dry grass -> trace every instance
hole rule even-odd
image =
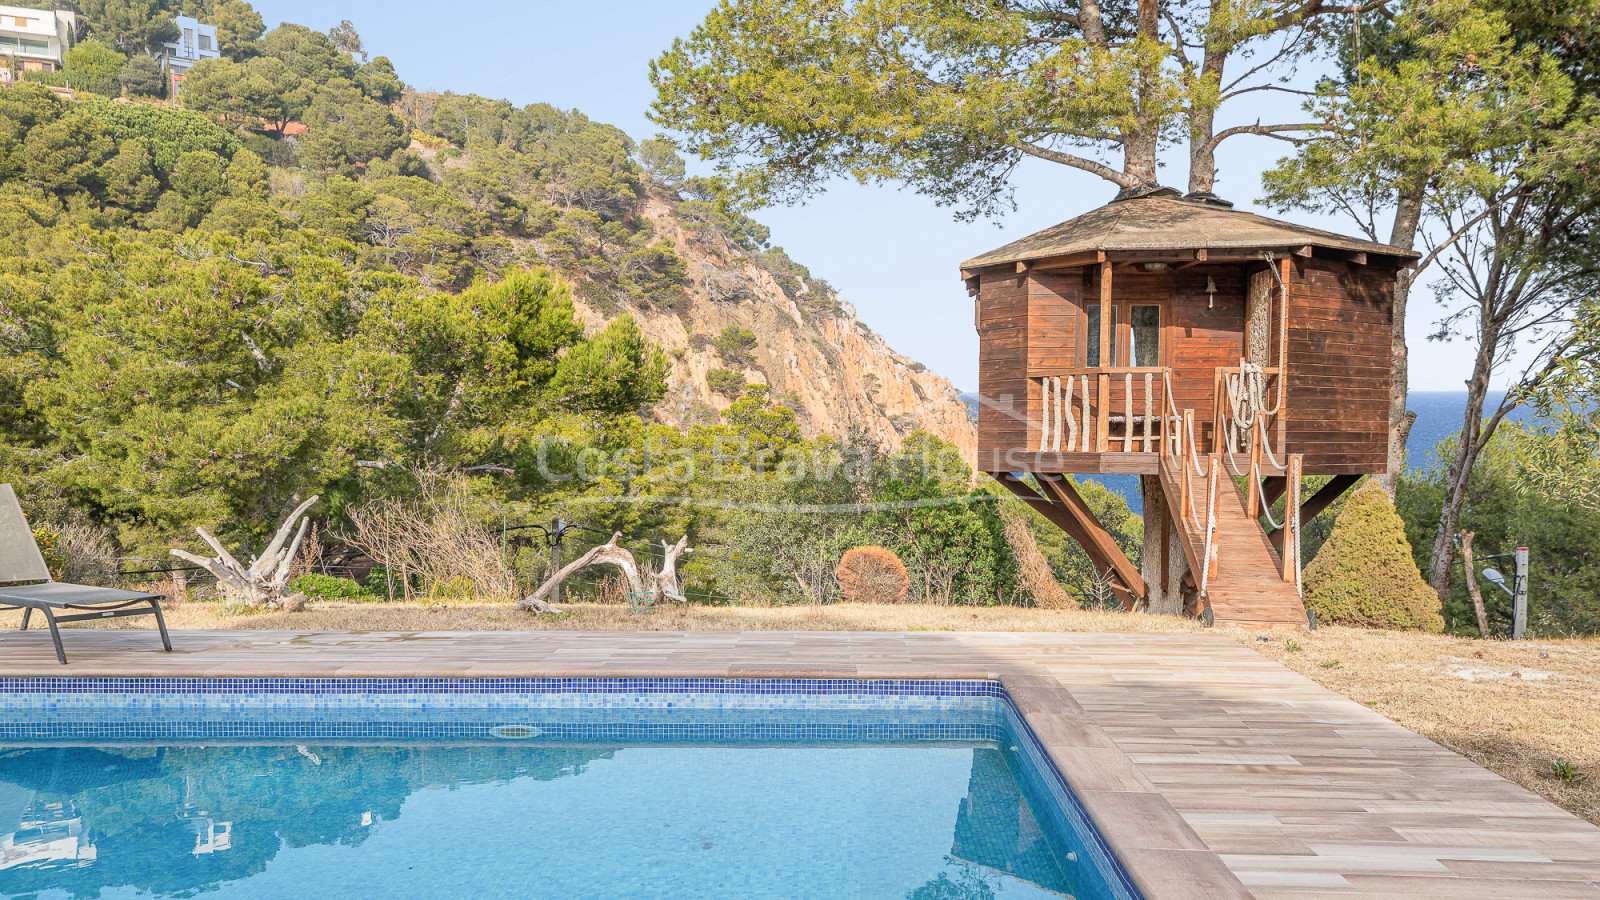
[[[1333,690],[1367,704],[1402,725],[1460,753],[1590,821],[1600,824],[1600,645],[1600,640],[1489,642],[1409,633],[1326,627],[1312,634],[1216,629]],[[513,611],[507,605],[450,602],[315,604],[305,612],[220,615],[215,603],[193,602],[174,607],[167,618],[172,628],[391,631],[486,630],[717,630],[1198,632],[1201,627],[1184,620],[1101,611],[933,606],[923,604],[717,607],[668,605],[643,614],[620,605],[565,604],[568,616],[537,616]],[[1550,763],[1559,756],[1591,777],[1578,785],[1552,777]],[[93,623],[90,627],[150,627],[148,618]],[[0,627],[16,627],[17,613],[0,614]]]
[[[660,631],[798,630],[831,631],[971,631],[1196,632],[1201,626],[1177,619],[1130,616],[1118,612],[1030,609],[1014,607],[976,608],[911,604],[852,604],[722,607],[664,604],[648,612],[630,611],[625,605],[563,603],[567,616],[538,616],[512,610],[508,604],[491,605],[449,600],[429,602],[314,604],[299,613],[263,612],[223,615],[215,602],[191,602],[168,608],[166,619],[171,629],[253,629],[395,631],[653,630]],[[89,627],[154,627],[148,617],[89,623]],[[16,626],[17,613],[0,614],[0,628]]]
[[[1240,639],[1271,658],[1333,690],[1368,705],[1399,724],[1449,748],[1596,824],[1600,824],[1600,640],[1522,641],[1484,641],[1409,633],[1326,627],[1314,633],[1269,636],[1240,633]],[[1580,785],[1553,777],[1551,763],[1559,757],[1571,763],[1589,779]]]

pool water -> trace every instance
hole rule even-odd
[[[211,703],[202,715],[162,716],[161,736],[151,740],[149,698],[86,718],[82,700],[65,713],[34,696],[24,711],[10,711],[0,748],[0,896],[38,899],[214,896],[218,898],[757,898],[822,897],[927,900],[1131,896],[1114,873],[1103,872],[1104,849],[1050,793],[1006,702],[992,698],[863,704],[787,702],[769,708],[729,709],[725,700],[671,705],[610,695],[599,707],[533,700],[514,710],[500,697],[487,708],[371,708],[311,716]],[[373,737],[347,738],[351,722]]]

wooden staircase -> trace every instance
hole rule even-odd
[[[1240,491],[1217,456],[1212,461],[1221,471],[1216,478],[1215,527],[1212,537],[1209,573],[1203,567],[1208,521],[1206,508],[1210,485],[1205,473],[1180,473],[1170,459],[1163,459],[1161,477],[1171,519],[1180,524],[1178,529],[1197,588],[1204,572],[1205,588],[1197,613],[1208,605],[1215,622],[1256,627],[1295,628],[1307,626],[1307,616],[1291,568],[1286,579],[1283,560],[1259,522],[1248,517],[1246,496]],[[1195,518],[1188,511],[1182,480],[1188,474],[1190,495],[1194,500]]]

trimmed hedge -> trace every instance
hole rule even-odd
[[[1386,492],[1375,482],[1367,482],[1346,501],[1327,540],[1304,572],[1303,581],[1306,607],[1316,612],[1319,622],[1366,627],[1441,632],[1444,627],[1438,596],[1421,578],[1402,521]]]

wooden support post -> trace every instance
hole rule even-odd
[[[1289,456],[1287,480],[1285,495],[1284,521],[1287,539],[1280,557],[1283,564],[1283,581],[1294,582],[1297,578],[1299,570],[1300,537],[1296,520],[1300,515],[1301,474],[1303,457],[1300,453]]]
[[[1287,421],[1289,413],[1289,404],[1287,398],[1287,380],[1290,369],[1288,360],[1289,296],[1288,285],[1293,275],[1293,266],[1290,259],[1286,258],[1281,261],[1281,275],[1284,285],[1282,292],[1282,310],[1280,318],[1279,350],[1277,363],[1279,384],[1284,394],[1284,402],[1280,404],[1275,420],[1277,444],[1276,455],[1282,460],[1286,452]]]
[[[1082,499],[1070,481],[1064,476],[1036,475],[1046,497],[1064,509],[1090,539],[1085,548],[1096,562],[1110,567],[1128,590],[1135,596],[1125,601],[1125,606],[1131,607],[1133,599],[1145,597],[1146,586],[1140,573]]]
[[[1112,304],[1113,267],[1111,261],[1102,261],[1100,269],[1100,307],[1099,361],[1102,368],[1108,368],[1116,365],[1116,361],[1110,357],[1111,348],[1112,318],[1111,304]]]
[[[1113,263],[1108,260],[1100,262],[1100,311],[1099,360],[1101,369],[1116,366],[1116,360],[1112,358],[1113,332],[1118,323],[1113,323]],[[1109,412],[1110,397],[1108,374],[1102,373],[1097,376],[1097,419],[1095,448],[1099,452],[1106,452],[1108,448]]]
[[[1110,579],[1113,592],[1119,597],[1125,609],[1132,609],[1146,594],[1145,584],[1137,570],[1125,555],[1061,476],[1033,476],[1045,488],[1047,496],[1040,495],[1018,476],[1010,473],[990,473],[992,477],[1080,544],[1098,570],[1108,572],[1115,576]],[[1077,505],[1060,501],[1064,495],[1077,500]]]
[[[1223,425],[1226,416],[1230,414],[1226,397],[1226,373],[1217,369],[1214,373],[1212,426],[1213,430],[1213,440],[1211,448],[1214,453],[1225,448],[1222,446],[1226,436],[1226,431]]]

